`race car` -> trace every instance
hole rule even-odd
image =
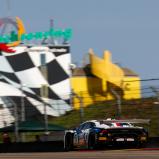
[[[148,140],[148,132],[145,128],[133,125],[139,123],[148,123],[151,121],[149,120],[143,119],[123,120],[108,119],[106,120],[90,120],[80,124],[80,126],[73,130],[68,130],[65,132],[64,141],[64,146],[65,150],[72,150],[75,148],[80,148],[95,149],[100,147],[101,146],[108,146],[121,145],[119,146],[126,145],[131,145],[135,146],[140,147],[146,144]]]

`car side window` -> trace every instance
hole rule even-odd
[[[84,128],[85,129],[89,129],[90,127],[90,123],[87,123]]]
[[[85,123],[81,125],[80,125],[78,129],[81,130],[83,130],[84,126],[85,128]]]
[[[92,123],[90,123],[90,128],[91,128],[95,127],[95,123],[90,122]]]
[[[95,124],[90,122],[88,122],[88,124],[87,122],[83,128],[84,129],[89,129],[93,127],[94,127]]]
[[[95,124],[91,122],[86,123],[82,124],[78,127],[78,130],[83,130],[87,129],[92,128],[96,125]]]

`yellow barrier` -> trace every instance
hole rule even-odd
[[[91,73],[95,76],[74,76],[71,78],[71,82],[72,88],[75,93],[82,98],[83,103],[84,107],[89,105],[91,104],[95,104],[104,101],[111,100],[115,98],[111,91],[111,88],[114,88],[121,97],[121,98],[128,99],[136,99],[141,98],[140,82],[140,78],[136,75],[133,76],[125,75],[123,69],[121,68],[117,65],[112,63],[111,58],[111,54],[108,50],[104,52],[104,57],[103,59],[98,57],[94,54],[92,49],[89,50],[90,60],[90,67]],[[79,101],[77,98],[73,98],[73,104],[75,109],[79,109],[80,105]]]

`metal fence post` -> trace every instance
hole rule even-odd
[[[72,91],[72,96],[76,97],[79,101],[80,103],[80,122],[81,124],[84,120],[84,113],[83,104],[83,100],[81,96],[80,96],[76,93]]]
[[[47,109],[47,105],[44,101],[44,116],[45,130],[46,134],[48,131],[48,120]],[[45,98],[49,97],[48,96],[48,86],[46,85],[42,85],[41,90],[41,96]]]
[[[111,91],[113,94],[117,99],[117,115],[120,119],[122,111],[121,104],[121,98],[119,94],[113,89],[111,89]]]
[[[41,71],[46,80],[47,80],[48,76],[48,73],[46,63],[46,54],[45,53],[41,53],[40,56],[41,67]],[[44,115],[45,129],[45,133],[48,133],[48,120],[47,109],[47,105],[45,101],[44,104]],[[41,91],[41,95],[42,97],[47,98],[48,96],[48,88],[47,84],[42,84]]]
[[[25,113],[25,107],[24,98],[23,85],[21,81],[21,90],[22,94],[21,99],[21,122],[24,122],[26,120]],[[21,135],[21,139],[24,143],[25,141],[25,135],[23,132]]]
[[[155,94],[158,101],[159,103],[159,91],[157,90],[158,89],[153,86],[150,87],[150,88]],[[159,122],[158,124],[158,130],[159,128]],[[158,110],[159,108],[158,109],[159,106],[157,106],[157,108]]]
[[[16,103],[14,103],[14,113],[15,121],[14,126],[15,140],[17,142],[19,142],[19,130],[18,125],[19,127],[18,120],[18,112]]]

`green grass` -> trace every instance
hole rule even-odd
[[[149,99],[133,100],[126,101],[122,101],[122,105],[121,106],[122,110],[121,113],[120,118],[125,119],[131,119],[136,118],[149,119],[151,120],[151,124],[149,126],[145,125],[141,125],[147,128],[149,130],[150,136],[159,136],[159,105],[155,105],[154,102],[157,99],[150,98]],[[113,118],[118,116],[117,105],[114,100],[110,102],[105,102],[92,105],[88,107],[84,108],[84,114],[83,121],[85,121],[95,119],[102,119]],[[69,129],[69,128],[73,128],[78,126],[79,125],[81,121],[80,114],[80,110],[73,110],[64,115],[60,117],[54,118],[50,118],[49,121],[51,123],[58,124],[63,126]]]

